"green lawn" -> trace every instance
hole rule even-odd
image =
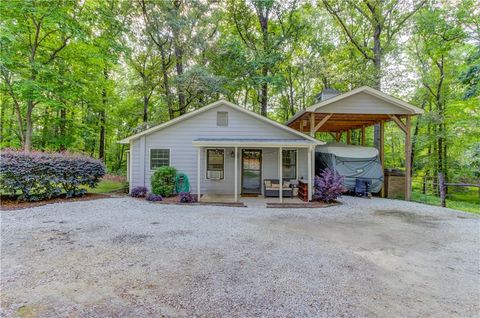
[[[480,214],[480,200],[477,192],[469,191],[471,192],[455,193],[450,193],[446,201],[447,207],[450,208],[473,213]],[[418,202],[437,206],[441,206],[441,201],[439,197],[431,195],[425,195],[420,192],[413,191],[412,196],[412,200]]]
[[[116,181],[108,180],[101,180],[97,186],[96,188],[87,188],[88,192],[91,193],[107,193],[123,189],[124,187],[124,183]]]

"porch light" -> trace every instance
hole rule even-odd
[[[235,151],[232,150],[230,154],[231,159],[232,158],[235,158]]]

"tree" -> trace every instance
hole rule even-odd
[[[64,50],[74,37],[78,36],[82,31],[77,19],[83,8],[77,1],[69,1],[62,3],[3,1],[1,5],[0,12],[3,23],[4,41],[2,49],[2,78],[13,101],[18,123],[21,140],[25,151],[30,151],[32,147],[32,135],[34,124],[33,113],[37,105],[42,102],[48,102],[51,91],[50,86],[52,77],[56,72],[54,64],[59,58]]]
[[[329,0],[322,0],[323,5],[339,25],[350,42],[353,46],[364,58],[368,62],[373,66],[372,71],[373,75],[372,78],[366,80],[365,84],[370,85],[377,89],[381,89],[382,69],[382,64],[386,56],[393,48],[396,37],[401,32],[409,18],[413,16],[426,2],[425,0],[413,0],[409,3],[398,0],[378,1],[380,0],[349,0],[341,2],[333,2]],[[374,143],[378,148],[380,137],[380,127],[376,124],[374,132]]]
[[[279,64],[284,56],[283,48],[293,45],[301,29],[296,19],[297,7],[297,0],[282,2],[271,0],[253,0],[249,2],[245,0],[233,0],[229,2],[229,11],[237,32],[245,46],[250,52],[255,72],[255,85],[259,87],[259,98],[261,109],[261,115],[267,116],[269,85],[275,83],[275,69]],[[255,12],[250,12],[252,7]]]

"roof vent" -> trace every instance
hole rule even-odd
[[[340,94],[341,92],[335,89],[331,88],[325,88],[323,91],[316,96],[316,103],[321,102],[336,96]]]

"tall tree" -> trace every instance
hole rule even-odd
[[[52,76],[56,73],[54,65],[71,40],[80,32],[81,27],[77,19],[83,8],[80,1],[71,1],[50,3],[41,1],[33,2],[3,1],[0,5],[1,19],[3,23],[2,33],[7,41],[3,41],[2,54],[2,77],[8,88],[8,92],[13,100],[23,147],[25,151],[30,151],[32,147],[32,135],[35,124],[33,114],[36,107],[39,103],[48,101]]]
[[[296,0],[283,2],[272,0],[233,0],[229,2],[229,11],[237,32],[252,57],[251,63],[254,67],[255,71],[256,84],[259,88],[259,92],[260,112],[263,116],[267,116],[269,90],[269,86],[275,82],[275,69],[282,60],[283,56],[283,49],[294,44],[297,37],[301,29],[295,16],[298,8]],[[253,8],[253,13],[250,8]]]
[[[413,16],[426,2],[425,0],[413,0],[408,2],[397,0],[389,0],[385,1],[381,0],[349,0],[340,2],[328,0],[322,0],[323,5],[336,21],[352,45],[364,58],[367,62],[371,63],[373,75],[371,78],[367,79],[365,84],[372,85],[374,88],[381,89],[382,71],[382,64],[386,56],[393,48],[396,37],[401,32],[409,18]],[[380,133],[379,125],[376,125],[374,132],[374,144],[379,147]]]

